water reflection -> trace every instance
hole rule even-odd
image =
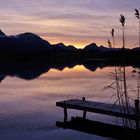
[[[118,125],[107,124],[102,122],[93,121],[93,120],[84,119],[80,117],[72,117],[71,121],[67,122],[68,123],[60,122],[56,122],[56,126],[60,127],[64,129],[70,129],[86,133],[90,134],[95,135],[106,137],[109,139],[112,138],[112,139],[125,140],[125,139],[130,140],[138,140],[139,135],[137,135],[136,131],[133,129],[128,128],[126,127],[122,127]]]
[[[1,90],[0,91],[0,139],[4,140],[8,140],[12,139],[16,140],[21,139],[22,135],[25,139],[56,139],[66,140],[68,135],[70,140],[77,138],[81,140],[100,139],[105,139],[94,135],[87,135],[76,131],[68,130],[62,130],[55,126],[55,122],[63,118],[62,110],[55,107],[55,103],[62,100],[74,98],[80,98],[84,96],[89,100],[98,101],[109,103],[115,103],[117,98],[112,90],[101,90],[106,86],[113,82],[115,80],[111,77],[107,75],[111,72],[114,72],[114,67],[110,64],[94,62],[95,63],[80,63],[79,65],[75,64],[49,64],[49,66],[47,62],[38,62],[33,63],[1,63],[0,73],[0,77],[3,81],[0,85]],[[103,120],[108,122],[115,123],[119,120],[115,118],[109,118],[105,116],[94,114],[88,114],[89,119],[95,118],[95,120]],[[134,89],[136,86],[135,79],[129,79],[128,85],[131,85]],[[129,75],[133,69],[132,67],[126,67],[127,75],[126,73],[127,80]],[[137,97],[134,91],[128,94],[128,96],[134,99]],[[69,112],[73,116],[78,116],[82,112]]]
[[[44,73],[46,73],[52,69],[56,69],[57,70],[62,71],[66,68],[73,68],[77,65],[79,65],[83,66],[87,69],[93,72],[95,72],[98,68],[102,69],[106,67],[110,67],[115,66],[109,63],[103,62],[95,61],[93,62],[84,62],[79,64],[75,63],[65,63],[55,64],[51,64],[47,62],[14,62],[0,62],[0,82],[4,80],[5,78],[5,77],[9,76],[13,77],[15,76],[24,79],[29,80],[34,79],[38,77]],[[118,64],[118,63],[114,65],[120,66],[123,64]]]
[[[91,107],[92,106],[90,103],[89,107],[86,100],[85,102],[86,102],[84,107],[84,103],[79,103],[78,105],[74,102],[69,104],[68,101],[64,101],[64,105],[60,106],[64,108],[64,116],[67,118],[66,108],[75,109],[85,111],[93,112],[101,114],[105,114],[113,116],[120,117],[122,122],[122,123],[121,127],[120,124],[114,125],[110,125],[108,122],[107,124],[95,121],[88,120],[84,118],[78,117],[74,118],[73,116],[69,122],[65,121],[65,117],[64,118],[64,122],[56,122],[56,125],[65,129],[67,128],[87,133],[93,134],[97,134],[101,136],[103,136],[120,139],[130,139],[130,140],[138,138],[140,134],[139,123],[140,118],[139,111],[139,79],[138,80],[137,89],[133,90],[129,86],[128,82],[129,78],[131,78],[135,75],[132,75],[126,71],[126,67],[124,66],[117,67],[115,66],[113,71],[110,72],[111,77],[113,81],[112,82],[112,83],[107,85],[104,89],[111,89],[115,94],[112,96],[116,96],[114,100],[117,100],[112,103],[112,107],[114,108],[118,105],[118,109],[115,109],[112,114],[112,112],[108,113],[108,111],[109,110],[102,110],[95,109],[96,107],[95,106]],[[139,78],[139,76],[140,72],[136,70],[131,71],[135,74],[137,73]],[[136,94],[134,98],[132,96],[134,91],[136,91]],[[110,131],[108,132],[112,131],[112,133],[105,132],[105,130]],[[105,105],[108,106],[107,102]],[[90,111],[93,109],[95,111]],[[117,115],[113,115],[113,113],[115,114]],[[98,103],[101,104],[103,103]],[[131,105],[134,104],[136,105]],[[83,108],[85,109],[80,109]]]

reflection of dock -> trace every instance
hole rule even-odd
[[[61,122],[56,122],[56,126],[66,129],[70,129],[86,133],[91,134],[98,135],[100,136],[112,138],[122,140],[139,140],[137,133],[134,129],[124,127],[120,126],[113,125],[99,122],[89,120],[78,117],[74,118],[73,116],[70,122],[69,120],[67,123]]]
[[[106,103],[102,103],[90,101],[85,100],[85,98],[81,99],[83,100],[74,99],[63,101],[57,102],[56,105],[57,106],[64,108],[64,123],[57,122],[57,125],[62,127],[71,128],[81,131],[86,131],[90,134],[93,130],[95,134],[97,128],[97,132],[99,131],[101,132],[105,132],[106,128],[105,130],[106,127],[108,131],[112,133],[112,132],[117,134],[118,136],[117,131],[119,131],[121,135],[123,131],[123,134],[126,130],[129,134],[135,135],[136,132],[138,136],[139,134],[139,123],[140,119],[139,108],[139,101],[137,100],[135,100],[135,109],[131,107],[129,109],[129,113],[121,111],[121,108],[125,108],[124,106],[114,105]],[[89,112],[90,112],[102,114],[112,116],[118,117],[130,120],[134,120],[136,125],[135,126],[137,127],[133,128],[128,128],[120,126],[113,125],[101,123],[101,122],[90,121],[86,119],[86,113]],[[67,120],[67,109],[74,109],[83,111],[83,117],[81,118],[73,118],[69,123]],[[89,129],[89,125],[90,123],[92,129],[90,131]],[[101,130],[98,130],[100,128],[101,126]],[[110,135],[114,135],[116,134],[112,134]],[[83,125],[83,126],[80,125],[84,124]],[[85,130],[84,128],[85,125]],[[108,135],[107,133],[106,135]]]

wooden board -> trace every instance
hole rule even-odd
[[[85,100],[85,101],[77,99],[72,99],[70,100],[63,101],[57,102],[56,101],[56,106],[58,106],[64,108],[74,109],[81,110],[89,112],[93,112],[103,114],[119,117],[127,118],[132,120],[136,120],[136,117],[134,113],[134,108],[130,107],[129,108],[129,112],[125,106],[114,105],[112,104],[98,102],[90,101]],[[140,119],[140,116],[138,116],[137,119]]]

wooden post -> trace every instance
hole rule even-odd
[[[136,123],[136,131],[139,132],[139,116],[138,118],[139,114],[139,100],[135,100],[135,111],[136,121],[135,119]]]
[[[83,111],[83,118],[86,119],[86,115],[87,111]],[[85,101],[85,97],[82,97],[82,101]]]
[[[87,111],[84,111],[83,114],[83,118],[86,119],[86,115]]]
[[[68,122],[67,121],[67,109],[68,108],[64,107],[64,123]]]

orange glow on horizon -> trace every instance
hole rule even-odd
[[[82,65],[77,65],[71,68],[67,67],[66,66],[63,70],[63,72],[67,73],[71,72],[70,73],[82,72],[86,71],[86,68]],[[59,70],[55,69],[52,69],[48,72],[53,73],[58,73]],[[60,70],[60,72],[61,72],[61,71]]]
[[[63,0],[43,1],[38,2],[37,0],[29,0],[31,1],[23,0],[22,4],[21,2],[17,0],[9,1],[8,5],[6,5],[4,0],[1,0],[0,18],[1,20],[1,29],[7,31],[6,35],[12,35],[19,34],[25,32],[31,32],[36,34],[47,40],[52,44],[54,44],[62,42],[66,45],[72,45],[78,48],[83,48],[88,45],[95,42],[98,46],[102,45],[106,47],[108,46],[107,40],[110,39],[112,43],[112,37],[110,33],[113,27],[115,30],[115,36],[116,48],[122,48],[122,32],[121,25],[119,19],[121,13],[126,17],[125,34],[126,44],[126,48],[130,48],[139,47],[138,21],[134,14],[134,10],[140,3],[140,1],[136,0],[135,2],[131,1],[124,1],[118,0],[121,2],[115,1],[111,1],[105,2],[105,0],[95,1],[91,0],[83,1],[85,0],[73,1],[75,0],[67,1],[63,1],[63,5],[60,1]],[[123,7],[121,6],[123,2]]]
[[[74,38],[76,39],[70,38],[71,39],[67,38],[53,37],[48,36],[50,37],[47,36],[43,37],[45,36],[41,36],[42,38],[48,41],[52,44],[64,43],[66,46],[73,45],[75,47],[80,49],[80,48],[82,49],[86,47],[86,46],[90,44],[95,43],[99,46],[101,46],[108,47],[108,43],[107,41],[108,39],[107,38],[101,39],[103,40],[97,39],[92,39],[94,40],[89,39],[83,40],[78,39]],[[127,38],[126,43],[126,48],[132,48],[137,47],[136,44],[132,43],[133,42],[129,43]],[[120,38],[121,39],[117,39],[116,44],[116,46],[114,47],[118,48],[122,48],[122,39]]]
[[[55,37],[57,38],[51,37],[41,36],[42,38],[48,41],[50,42],[48,43],[54,44],[63,43],[67,46],[72,45],[77,48],[81,48],[81,49],[90,44],[95,43],[99,46],[104,45],[102,46],[108,47],[107,44],[107,42],[103,41],[101,41],[93,39],[94,40],[88,39],[90,40],[86,39],[88,40],[71,39],[69,41],[69,37],[68,39],[64,38],[61,38],[57,37],[59,38]]]
[[[81,72],[79,73],[83,72],[82,73],[89,71],[87,72],[91,71],[89,72],[94,73],[95,71],[92,71],[88,69],[83,65],[77,65],[71,68],[67,67],[65,67],[62,71],[55,69],[52,68],[49,72],[50,73],[56,73],[57,75],[58,72],[62,72],[63,70],[63,73],[76,73],[74,74]],[[113,71],[114,69],[114,67],[102,67],[104,68],[97,67],[96,72],[95,74],[99,75],[98,74],[100,75],[103,71],[101,70],[104,69],[104,74],[107,74]],[[94,68],[94,63],[93,66]]]

